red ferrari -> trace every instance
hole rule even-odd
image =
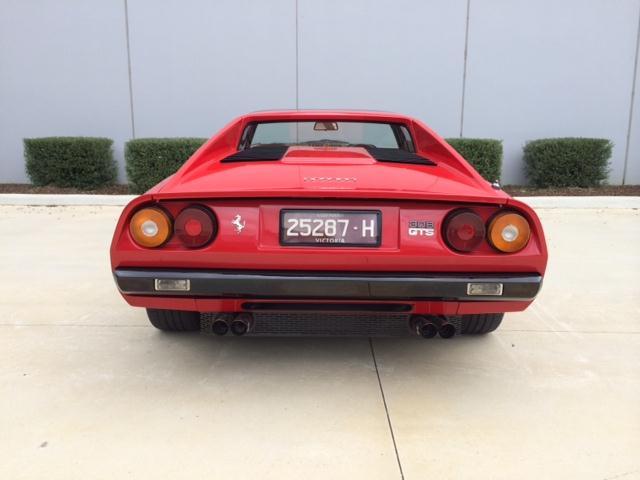
[[[128,204],[120,217],[111,246],[111,265],[118,288],[128,304],[146,308],[151,324],[164,331],[200,331],[221,335],[419,335],[426,338],[489,333],[499,326],[505,312],[525,310],[539,292],[548,257],[541,223],[533,210],[482,178],[452,147],[419,120],[397,114],[353,111],[269,111],[238,117],[207,142],[174,174]]]

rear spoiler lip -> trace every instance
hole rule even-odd
[[[297,198],[306,200],[313,199],[320,201],[327,199],[343,199],[349,201],[375,200],[388,201],[400,200],[404,201],[452,203],[456,204],[493,205],[505,205],[509,203],[510,197],[492,197],[481,195],[467,195],[417,192],[413,191],[393,191],[369,190],[363,189],[355,191],[351,190],[323,190],[320,196],[318,191],[296,188],[278,190],[266,189],[223,191],[195,192],[184,191],[162,192],[149,195],[149,200],[184,200],[222,198],[226,199],[263,198],[273,199],[282,198],[290,199]]]

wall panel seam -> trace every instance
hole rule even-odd
[[[465,32],[463,63],[462,91],[461,94],[461,110],[460,119],[459,136],[463,137],[464,119],[465,100],[466,94],[467,65],[468,51],[469,25],[470,15],[470,6],[471,0],[467,0],[466,7]]]
[[[634,116],[635,89],[637,80],[638,64],[638,59],[640,47],[640,0],[638,3],[638,22],[636,36],[636,44],[634,62],[632,76],[631,91],[629,111],[625,150],[622,181],[622,185],[625,185],[627,173],[632,129]]]
[[[133,97],[132,74],[130,47],[129,20],[128,11],[128,0],[124,0],[125,26],[126,49],[127,55],[128,84],[129,90],[129,98],[130,114],[131,128],[132,138],[136,138],[135,129],[135,125],[134,108]]]
[[[295,0],[295,64],[295,107],[297,111],[299,108],[299,20],[298,16],[299,12],[299,0]]]

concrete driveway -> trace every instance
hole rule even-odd
[[[640,211],[631,209],[543,209],[539,212],[549,240],[550,265],[541,296],[528,312],[508,315],[500,331],[484,337],[448,340],[394,339],[296,339],[206,337],[198,334],[162,334],[148,325],[144,311],[127,306],[117,293],[108,267],[108,247],[120,207],[0,207],[0,479],[224,478],[228,479],[441,479],[640,478]]]

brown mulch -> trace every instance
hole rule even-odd
[[[524,186],[504,186],[503,190],[512,196],[640,196],[640,185],[633,185],[615,186],[605,185],[603,186],[590,188],[570,187],[558,188],[560,187],[542,188],[536,188]]]
[[[504,191],[513,196],[640,196],[640,185],[627,185],[623,186],[603,186],[596,188],[580,188],[576,187],[539,189],[523,186],[503,186]],[[82,190],[74,188],[63,188],[52,186],[37,187],[30,184],[0,184],[0,193],[46,194],[103,194],[107,195],[126,194],[131,194],[127,185],[115,185],[92,190]]]
[[[83,190],[75,188],[64,188],[48,185],[50,186],[36,186],[29,184],[0,184],[0,193],[42,194],[101,194],[108,195],[131,194],[127,185],[114,185],[91,190]]]

